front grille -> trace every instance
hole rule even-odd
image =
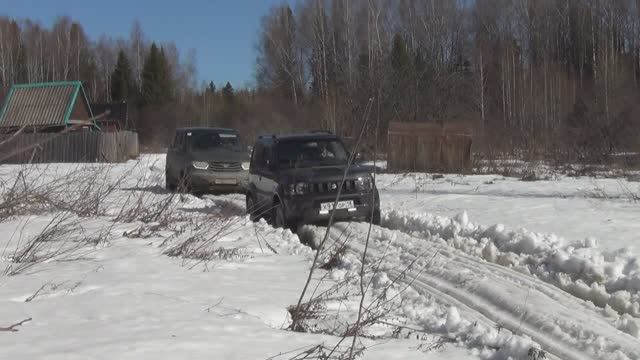
[[[311,191],[315,193],[337,192],[340,181],[332,181],[328,182],[323,182],[315,183],[311,184]],[[356,180],[345,180],[343,183],[342,192],[345,193],[357,192],[356,184]]]
[[[212,171],[219,172],[236,172],[242,170],[242,163],[240,162],[210,162],[209,165],[210,165],[209,169]]]

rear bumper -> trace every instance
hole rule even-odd
[[[194,170],[190,173],[189,180],[189,185],[193,191],[239,191],[244,192],[248,182],[248,171],[230,172],[216,172],[208,170]]]
[[[338,209],[331,211],[321,211],[321,203],[334,203],[336,194],[331,194],[321,195],[315,194],[299,196],[292,196],[284,199],[285,209],[285,215],[289,222],[300,224],[326,224],[329,220],[333,211],[333,221],[370,221],[373,212],[379,212],[379,197],[376,189],[374,198],[372,192],[341,195],[339,201],[346,201],[350,200],[354,202],[354,207],[350,209]]]

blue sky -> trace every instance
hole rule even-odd
[[[97,40],[100,34],[105,34],[114,37],[127,37],[134,19],[138,19],[148,39],[160,41],[174,41],[184,56],[191,47],[196,50],[199,80],[206,81],[212,80],[218,85],[231,81],[234,87],[239,87],[253,82],[255,51],[255,45],[261,17],[266,14],[271,6],[281,4],[284,0],[184,0],[180,1],[160,0],[115,0],[103,1],[81,0],[0,0],[0,15],[37,20],[49,28],[57,16],[67,15],[81,24],[92,40]]]

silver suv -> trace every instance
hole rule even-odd
[[[249,152],[241,145],[239,133],[233,129],[215,128],[204,128],[182,128],[176,129],[174,140],[168,150],[166,158],[166,188],[171,191],[180,190],[197,193],[220,192],[244,192],[247,183],[249,164]]]

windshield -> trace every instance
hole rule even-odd
[[[290,141],[279,143],[277,148],[278,164],[280,168],[292,168],[327,165],[339,165],[348,163],[348,154],[341,142],[332,138],[331,140],[310,140]]]
[[[197,150],[205,150],[221,148],[237,151],[241,151],[242,149],[238,135],[234,133],[229,133],[207,132],[197,131],[199,132],[187,133],[188,140],[192,149]]]

